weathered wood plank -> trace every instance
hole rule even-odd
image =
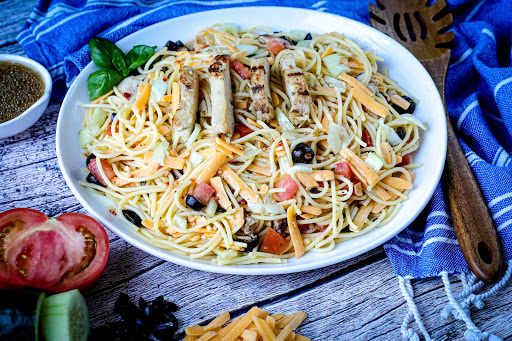
[[[0,12],[2,15],[2,30],[0,30],[0,47],[11,42],[15,42],[15,38],[25,23],[28,16],[37,2],[36,0],[19,1],[13,0],[9,0],[4,2],[0,2]]]
[[[227,275],[203,272],[189,269],[167,262],[151,269],[130,280],[115,287],[109,287],[108,291],[97,291],[93,289],[90,293],[86,293],[91,312],[91,322],[94,327],[106,321],[112,321],[113,317],[107,306],[112,306],[120,292],[125,292],[135,296],[143,296],[150,299],[163,294],[168,298],[178,303],[185,302],[180,313],[187,325],[191,321],[203,321],[211,319],[221,310],[242,310],[250,307],[256,302],[261,302],[288,296],[320,281],[328,281],[330,277],[340,273],[349,272],[359,267],[360,262],[367,263],[385,257],[380,248],[349,261],[314,271],[297,274],[292,274],[276,276],[245,276]],[[115,262],[107,264],[106,273],[118,271]],[[108,280],[102,278],[98,285],[103,286],[102,282]]]

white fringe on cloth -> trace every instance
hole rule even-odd
[[[484,287],[484,283],[477,280],[473,274],[469,274],[462,273],[460,276],[463,287],[460,293],[454,295],[448,276],[448,272],[441,272],[440,274],[446,293],[448,299],[448,303],[441,312],[441,317],[447,319],[451,313],[456,319],[464,321],[467,329],[464,334],[467,341],[479,341],[483,340],[494,341],[503,341],[503,339],[488,332],[480,330],[473,322],[470,315],[470,305],[472,304],[479,309],[483,308],[484,304],[483,300],[495,294],[501,288],[505,285],[512,275],[512,260],[510,260],[502,278],[496,283],[489,287],[486,291],[479,294],[474,293]],[[420,335],[409,326],[414,319],[421,333],[426,341],[432,340],[422,321],[421,316],[414,301],[414,293],[410,278],[398,276],[400,289],[408,305],[408,311],[401,326],[401,330],[404,340],[416,341],[420,341]]]

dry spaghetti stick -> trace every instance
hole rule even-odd
[[[204,328],[204,330],[209,331],[221,326],[225,324],[230,319],[230,315],[229,312],[224,312],[218,316],[207,325]]]
[[[304,312],[301,311],[296,313],[293,319],[286,325],[275,339],[275,341],[284,341],[289,334],[298,327],[307,316],[308,315]]]
[[[295,209],[293,205],[290,205],[287,210],[287,214],[288,224],[290,234],[292,242],[295,252],[295,258],[299,258],[305,253],[305,249],[301,234],[296,221]]]
[[[249,325],[252,321],[252,316],[257,316],[261,311],[262,310],[257,307],[252,307],[241,319],[236,325],[225,337],[220,340],[225,341],[234,341]]]
[[[263,320],[257,317],[253,316],[252,318],[255,325],[259,333],[263,339],[263,341],[273,341],[276,337],[274,333],[268,324]]]

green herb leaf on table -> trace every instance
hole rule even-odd
[[[126,56],[126,63],[128,66],[128,70],[132,71],[136,69],[140,66],[144,64],[153,56],[155,52],[156,46],[151,47],[144,45],[137,45],[128,52]]]
[[[124,56],[123,52],[112,42],[104,38],[94,37],[89,41],[89,45],[91,56],[91,58],[96,65],[101,68],[115,68],[115,65],[113,65],[113,60],[114,52],[117,51],[123,56]]]
[[[95,99],[105,94],[109,91],[123,79],[123,75],[121,72],[114,69],[101,69],[89,75],[87,83],[88,87],[89,100]]]

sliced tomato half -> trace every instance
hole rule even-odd
[[[28,286],[36,287],[52,293],[57,293],[77,289],[82,290],[90,287],[95,284],[106,266],[109,252],[109,242],[107,233],[101,225],[94,219],[86,215],[78,213],[67,213],[54,218],[50,218],[38,211],[26,208],[19,208],[6,211],[0,214],[0,289],[5,288]]]

